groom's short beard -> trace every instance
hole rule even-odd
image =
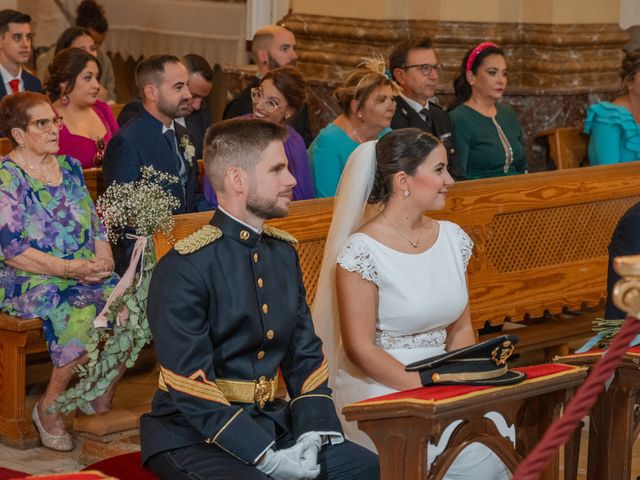
[[[277,218],[285,218],[288,214],[288,207],[279,207],[277,203],[279,196],[272,200],[264,198],[259,198],[252,194],[247,200],[246,209],[251,213],[259,218],[266,220]]]

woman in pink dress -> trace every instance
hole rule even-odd
[[[79,48],[68,48],[58,53],[49,67],[50,78],[46,86],[47,92],[58,115],[63,117],[64,124],[61,130],[59,139],[60,149],[58,153],[68,155],[79,160],[83,168],[89,168],[101,165],[105,147],[119,128],[110,107],[107,103],[98,100],[100,85],[98,80],[100,73],[100,64],[94,56]]]

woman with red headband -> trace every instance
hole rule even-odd
[[[526,173],[526,162],[522,131],[518,117],[511,109],[498,103],[502,97],[507,84],[507,71],[504,53],[495,43],[485,42],[470,49],[463,58],[460,70],[454,81],[455,99],[450,112],[456,148],[465,180]]]

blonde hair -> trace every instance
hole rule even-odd
[[[383,57],[379,56],[371,58],[364,58],[360,64],[354,70],[349,73],[342,86],[337,88],[333,94],[343,112],[348,116],[351,112],[351,101],[356,100],[358,104],[358,110],[362,109],[366,101],[374,90],[379,87],[386,86],[390,86],[396,96],[400,91],[396,83],[387,76],[386,65]]]

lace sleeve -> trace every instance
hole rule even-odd
[[[370,281],[377,285],[379,281],[378,274],[373,256],[369,247],[366,243],[356,237],[350,237],[347,241],[337,259],[337,263],[343,268],[349,271],[359,273],[363,279]]]
[[[465,231],[460,227],[456,225],[455,228],[455,233],[458,240],[461,255],[463,260],[465,271],[466,271],[470,259],[473,251],[474,243]]]

